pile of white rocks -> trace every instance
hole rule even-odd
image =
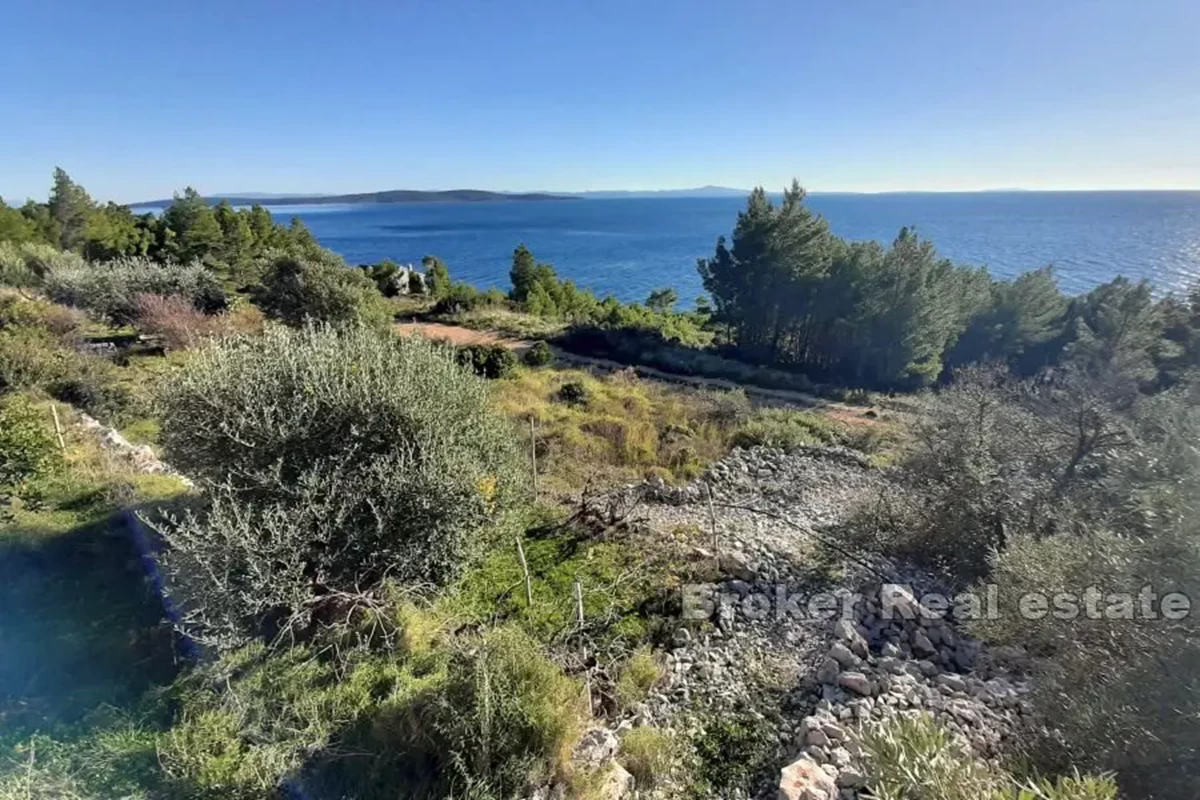
[[[100,447],[107,452],[127,462],[135,471],[147,474],[160,474],[175,476],[189,488],[193,485],[189,479],[179,473],[159,458],[152,448],[146,445],[136,445],[130,442],[115,429],[107,426],[85,413],[79,412],[77,425],[82,430],[97,437]]]
[[[725,559],[742,562],[747,569],[732,573],[737,577],[776,581],[789,579],[793,563],[807,561],[813,545],[812,532],[843,522],[847,514],[862,499],[875,495],[887,479],[880,470],[872,468],[864,455],[847,447],[801,447],[788,451],[770,447],[738,448],[711,466],[701,478],[678,488],[659,482],[639,487],[652,526],[665,531],[685,525],[710,532],[715,518],[716,535],[711,547]]]
[[[855,619],[839,619],[833,626],[834,640],[817,673],[815,712],[803,719],[794,742],[800,756],[781,771],[778,798],[789,800],[853,800],[870,779],[858,762],[860,753],[854,732],[894,715],[930,714],[981,758],[996,758],[1012,737],[1019,737],[1034,724],[1028,697],[1030,685],[1022,670],[1026,663],[1024,652],[1010,648],[987,649],[957,631],[953,621],[923,609],[907,586],[882,584],[862,593],[865,598]]]

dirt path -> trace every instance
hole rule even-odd
[[[430,338],[448,342],[457,346],[480,344],[499,344],[511,349],[522,349],[529,346],[531,342],[502,336],[492,331],[482,331],[448,324],[425,322],[411,322],[407,323],[397,323],[395,327],[400,334],[406,336],[417,334]]]
[[[640,376],[663,382],[700,388],[730,390],[741,389],[751,398],[771,404],[818,408],[846,423],[856,425],[871,425],[873,420],[863,415],[865,408],[833,401],[803,392],[763,388],[724,379],[664,372],[655,368],[642,365],[632,365],[601,358],[579,355],[551,345],[556,361],[570,365],[597,368],[610,372],[633,368]],[[498,344],[511,349],[523,351],[533,344],[529,341],[501,335],[491,331],[482,331],[443,323],[423,322],[411,322],[396,324],[397,331],[403,335],[418,334],[459,346],[477,344]]]

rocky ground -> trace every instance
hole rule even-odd
[[[686,525],[705,532],[707,556],[720,566],[716,584],[694,588],[669,652],[665,653],[666,675],[647,701],[620,723],[622,728],[646,723],[694,737],[715,720],[734,718],[756,720],[777,768],[747,792],[723,796],[779,797],[794,800],[852,800],[869,779],[859,761],[855,730],[893,714],[932,713],[976,752],[989,758],[1026,724],[1028,682],[1021,674],[1022,653],[992,653],[963,634],[952,619],[938,619],[898,585],[913,587],[917,597],[937,587],[927,575],[883,561],[856,563],[835,581],[816,563],[817,539],[885,485],[886,473],[870,467],[860,454],[843,448],[808,448],[792,452],[760,448],[734,451],[699,480],[681,489],[653,484],[645,490],[648,524],[665,533]]]

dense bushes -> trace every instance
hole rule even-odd
[[[390,320],[391,313],[374,283],[360,271],[348,268],[339,258],[328,253],[310,252],[305,254],[277,254],[272,259],[252,293],[256,304],[269,316],[294,327],[300,326],[309,321],[335,324],[356,323],[382,326]]]
[[[62,401],[70,403],[111,424],[120,425],[142,412],[142,402],[134,388],[121,382],[114,364],[101,358],[80,353],[74,349],[76,331],[81,322],[80,317],[70,309],[41,301],[5,296],[0,298],[0,392],[33,389],[39,389]]]
[[[457,774],[454,783],[483,797],[504,798],[545,783],[563,767],[588,715],[583,688],[538,654],[539,644],[518,629],[501,627],[489,633],[468,648],[462,648],[453,656],[447,671],[447,682],[435,709],[434,728],[447,745],[448,767]]]
[[[140,295],[137,299],[137,316],[135,323],[140,331],[161,337],[164,344],[170,349],[183,349],[194,346],[207,338],[224,334],[261,332],[263,325],[263,315],[252,305],[242,304],[229,311],[213,314],[206,314],[198,310],[184,298],[178,296]]]
[[[508,376],[516,368],[517,359],[514,353],[508,348],[502,345],[494,344],[474,344],[458,348],[456,356],[459,363],[472,369],[475,374],[490,379],[496,379]]]
[[[1119,771],[1123,791],[1130,797],[1189,798],[1200,772],[1200,689],[1190,668],[1200,657],[1195,619],[1145,618],[1141,610],[1145,588],[1159,597],[1173,591],[1195,596],[1200,565],[1196,499],[1200,494],[1200,461],[1194,445],[1200,435],[1200,407],[1193,387],[1183,384],[1149,398],[1137,390],[1137,375],[1073,372],[1035,383],[1019,382],[998,373],[977,370],[964,375],[930,402],[926,418],[915,426],[912,451],[898,472],[904,489],[885,497],[852,526],[878,547],[942,568],[952,582],[963,585],[981,577],[998,587],[1000,617],[973,622],[976,633],[992,642],[1027,646],[1039,665],[1035,704],[1054,725],[1054,733],[1031,744],[1026,754],[1051,775],[1072,767]],[[1022,613],[1021,598],[1034,592],[1053,600],[1053,612],[1039,616]]]
[[[68,339],[86,324],[86,317],[78,310],[48,302],[39,298],[26,298],[15,292],[11,293],[0,291],[0,330],[23,327],[41,329],[60,339]]]
[[[525,353],[522,358],[523,362],[528,366],[533,367],[540,367],[549,365],[553,360],[553,354],[549,345],[544,341],[539,340],[533,343]]]
[[[892,496],[864,526],[873,529],[884,547],[941,568],[960,581],[970,581],[986,573],[992,552],[1017,536],[1077,535],[1091,526],[1124,525],[1130,501],[1142,487],[1122,480],[1135,477],[1126,468],[1138,456],[1137,393],[1079,373],[1066,374],[1056,381],[1037,384],[1015,380],[998,370],[978,368],[960,372],[955,383],[932,398],[926,412],[913,426],[913,447],[900,476],[912,492]]]
[[[80,308],[119,325],[132,322],[138,315],[138,297],[147,294],[182,297],[198,310],[211,313],[224,308],[226,300],[216,276],[197,263],[185,265],[159,263],[143,258],[127,258],[116,261],[49,270],[44,281],[45,292],[55,301]]]
[[[73,354],[61,346],[57,340],[43,329],[28,327],[8,327],[0,330],[0,391],[11,391],[44,386],[63,377],[69,370]]]
[[[170,461],[208,489],[207,509],[161,527],[170,547],[165,557],[176,593],[201,631],[229,642],[256,631],[275,613],[298,613],[307,622],[317,594],[365,588],[387,575],[404,582],[444,581],[458,573],[478,550],[485,530],[504,519],[516,493],[513,449],[505,422],[489,411],[486,386],[456,366],[452,352],[432,343],[359,328],[340,333],[323,327],[298,330],[272,329],[259,339],[227,341],[201,349],[162,394],[163,443]]]
[[[10,241],[0,241],[0,285],[19,287],[37,286],[51,270],[85,266],[83,259],[74,253],[58,251],[54,246],[32,242],[18,243]]]

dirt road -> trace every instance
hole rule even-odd
[[[551,346],[557,362],[562,364],[594,368],[609,372],[632,368],[642,377],[669,383],[707,389],[743,390],[749,397],[768,404],[818,408],[844,422],[856,425],[870,425],[874,421],[863,416],[864,408],[833,401],[810,394],[794,391],[762,388],[717,378],[670,373],[642,365],[631,365],[600,358],[580,355]],[[397,323],[396,328],[401,335],[419,335],[448,342],[457,346],[477,344],[496,344],[515,350],[523,350],[531,346],[532,342],[495,333],[440,323],[424,322]]]

